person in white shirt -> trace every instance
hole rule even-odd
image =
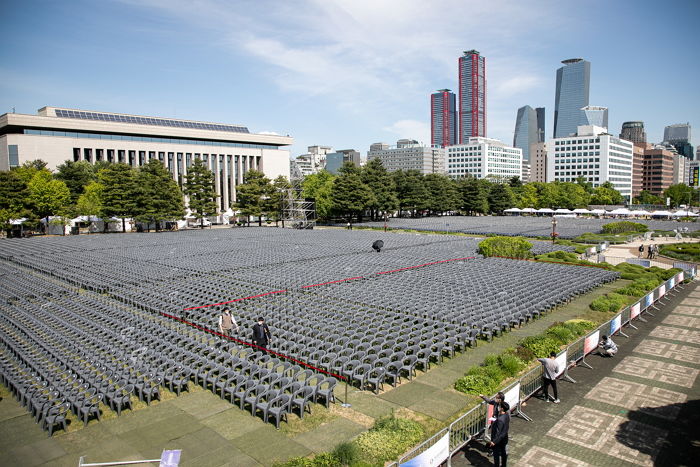
[[[616,344],[607,335],[603,335],[601,340],[599,344],[599,351],[602,356],[609,357],[613,357],[617,353],[618,349]]]

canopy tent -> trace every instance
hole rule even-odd
[[[632,212],[631,210],[631,215],[636,216],[648,216],[652,214],[648,211],[644,210],[633,210]]]
[[[529,207],[522,209],[522,211],[520,212],[527,213],[535,213],[538,211],[533,208]]]
[[[559,208],[554,211],[557,214],[572,214],[575,212],[565,208]]]
[[[651,214],[652,217],[672,217],[673,215],[674,214],[669,211],[653,211]]]
[[[594,209],[589,212],[592,214],[601,215],[606,213],[606,211],[602,209]]]
[[[28,218],[22,218],[18,219],[12,219],[8,222],[12,225],[21,225],[28,220],[26,219]]]
[[[619,208],[612,211],[608,212],[609,215],[623,215],[627,216],[632,214],[632,213],[629,209],[625,208]]]
[[[589,209],[581,208],[575,208],[573,212],[577,214],[591,214],[591,211],[587,210]]]
[[[674,218],[675,217],[698,217],[698,214],[695,213],[691,211],[685,210],[680,210],[680,209],[673,213]]]
[[[555,212],[555,211],[549,208],[542,208],[535,211],[538,213],[547,214],[551,214]]]
[[[514,208],[511,208],[504,210],[504,212],[509,213],[519,213],[524,211],[516,207],[512,207]]]

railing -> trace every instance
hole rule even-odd
[[[602,324],[579,339],[570,344],[558,354],[557,360],[561,360],[564,365],[560,365],[560,377],[574,383],[576,382],[567,374],[569,367],[577,364],[591,368],[584,358],[598,348],[598,343],[601,335],[619,335],[627,337],[622,330],[626,326],[635,328],[633,321],[645,321],[641,314],[645,313],[652,315],[649,309],[656,309],[655,304],[685,280],[693,280],[697,275],[697,265],[686,263],[682,266],[678,263],[674,263],[674,267],[681,267],[685,269],[618,313],[610,320]],[[489,425],[490,410],[487,402],[483,402],[461,416],[446,428],[414,448],[399,459],[393,466],[403,466],[424,465],[430,467],[435,467],[446,462],[450,467],[452,456],[472,440],[484,436]],[[536,366],[520,376],[519,380],[506,386],[502,391],[514,414],[530,420],[521,410],[521,404],[540,390],[542,386],[543,366]],[[426,459],[418,457],[443,440],[446,433],[449,437],[449,453],[436,455]]]

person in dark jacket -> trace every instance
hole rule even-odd
[[[260,348],[265,352],[268,344],[271,339],[271,335],[268,327],[265,323],[263,318],[261,316],[253,327],[253,343]]]
[[[491,426],[491,441],[488,445],[493,449],[494,463],[495,467],[506,467],[507,461],[507,450],[508,436],[510,417],[510,405],[506,402],[502,402],[500,405],[500,411],[496,419]]]

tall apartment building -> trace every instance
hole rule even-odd
[[[467,143],[446,148],[447,166],[447,174],[453,178],[460,178],[471,176],[478,178],[489,178],[498,181],[506,181],[515,176],[522,177],[523,169],[522,149],[508,146],[499,140],[479,137],[472,137]]]
[[[236,187],[242,183],[245,173],[252,169],[260,170],[272,180],[280,175],[290,176],[289,152],[285,147],[293,143],[293,139],[287,136],[252,134],[246,127],[238,125],[71,109],[44,107],[35,115],[8,113],[0,116],[0,170],[5,170],[35,159],[43,159],[51,170],[68,160],[94,162],[101,161],[125,163],[138,168],[153,159],[160,160],[180,185],[186,178],[188,169],[195,159],[201,159],[214,174],[218,206],[221,211],[229,209],[236,200]]]
[[[527,105],[518,109],[516,120],[513,142],[513,146],[521,149],[523,153],[523,159],[526,163],[530,161],[530,147],[534,144],[541,141],[541,139],[544,135],[544,108],[533,109],[531,106]]]
[[[595,187],[609,181],[625,197],[629,200],[632,194],[633,143],[618,138],[607,133],[605,128],[590,126],[578,126],[576,135],[560,138],[555,138],[547,142],[547,182],[556,181],[575,182],[578,177],[582,176]]]
[[[666,126],[664,132],[664,143],[668,143],[674,147],[679,154],[688,159],[692,160],[694,156],[694,149],[691,143],[691,125],[688,123],[684,124],[677,124]]]
[[[642,189],[651,193],[657,196],[663,196],[663,191],[674,183],[674,153],[661,145],[655,145],[647,144],[644,151],[644,155],[642,185]]]
[[[326,161],[325,170],[333,174],[337,174],[339,170],[345,162],[349,162],[358,167],[361,165],[361,160],[360,153],[353,149],[343,149],[338,151],[326,154]]]
[[[547,182],[547,150],[546,143],[542,142],[534,143],[530,148],[530,177],[527,181],[534,182]]]
[[[580,115],[579,126],[596,126],[608,129],[608,108],[597,106],[587,106],[580,109]]]
[[[646,134],[644,128],[644,123],[641,121],[629,121],[623,123],[621,132],[619,136],[622,140],[623,139],[630,141],[634,143],[646,143]]]
[[[487,132],[486,119],[486,82],[485,59],[477,50],[468,50],[458,60],[459,96],[458,137],[458,144],[466,144],[471,137],[485,137]]]
[[[590,77],[590,63],[580,58],[575,58],[562,61],[564,66],[557,69],[556,80],[555,108],[554,121],[554,138],[568,137],[575,134],[580,123],[581,109],[589,105]]]
[[[368,154],[368,161],[374,159],[379,159],[387,170],[391,172],[399,170],[417,170],[424,174],[436,173],[441,174],[445,174],[445,153],[446,149],[438,146],[426,146],[419,144],[416,140],[400,139],[394,148],[384,143],[375,143],[371,145]]]
[[[431,144],[434,146],[446,147],[457,143],[457,122],[456,99],[455,94],[448,89],[441,89],[431,95]]]
[[[648,145],[646,142],[633,142],[633,154],[632,177],[632,198],[637,197],[643,189],[644,161],[644,152]],[[625,137],[620,139],[626,139]]]

